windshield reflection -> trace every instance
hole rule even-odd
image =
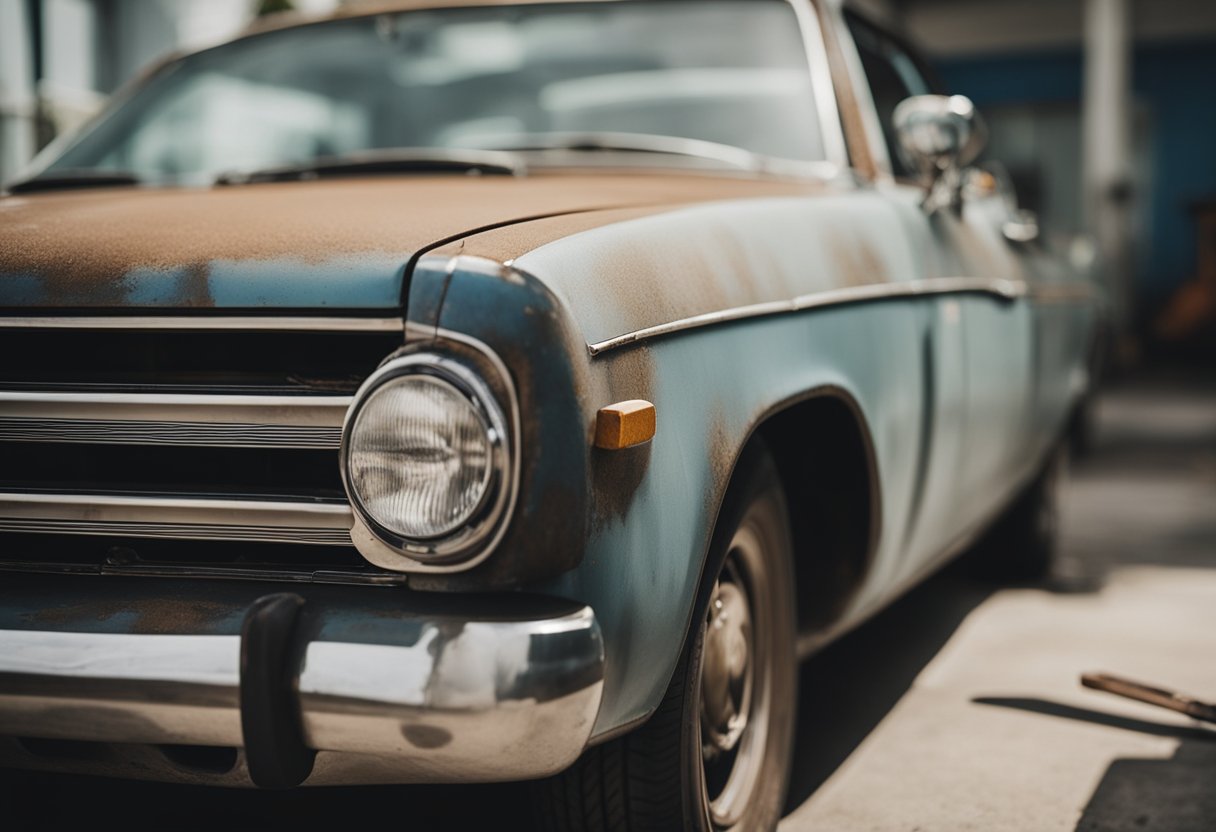
[[[290,166],[386,148],[486,149],[536,144],[536,136],[603,133],[677,137],[731,146],[778,159],[814,161],[824,158],[806,56],[793,9],[783,0],[630,0],[612,3],[547,4],[430,10],[333,20],[254,35],[188,57],[165,68],[54,161],[46,171],[91,169],[130,172],[149,183],[208,183],[220,175]]]

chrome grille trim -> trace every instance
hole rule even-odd
[[[310,569],[269,567],[259,568],[220,566],[216,567],[194,564],[137,564],[115,563],[89,564],[40,561],[0,560],[0,572],[27,572],[47,574],[100,576],[107,575],[179,578],[197,578],[347,585],[400,586],[408,584],[408,576],[401,573],[346,571],[331,569]]]
[[[342,428],[326,426],[301,426],[246,423],[222,423],[86,419],[53,419],[0,416],[0,441],[35,442],[75,442],[99,444],[118,444],[263,448],[337,449],[340,445]]]
[[[13,360],[0,379],[0,456],[11,455],[0,489],[0,531],[15,551],[4,551],[2,570],[85,569],[104,574],[179,575],[187,567],[191,576],[299,580],[300,575],[327,582],[382,582],[381,571],[360,562],[352,539],[353,513],[341,489],[337,465],[342,427],[359,381],[405,340],[404,320],[368,312],[368,316],[290,317],[84,314],[0,317],[0,330]],[[131,562],[109,562],[106,551],[123,537],[134,552]]]
[[[405,329],[402,318],[320,317],[307,317],[177,316],[64,316],[60,317],[0,317],[0,329],[59,329],[201,331],[235,330],[253,332],[292,331],[397,332]]]
[[[244,425],[341,428],[347,410],[352,400],[352,396],[296,396],[49,392],[0,391],[0,412],[7,418],[21,417],[40,420],[125,421],[136,423],[165,422],[184,424],[203,423]]]
[[[0,518],[0,532],[92,535],[122,537],[262,543],[283,543],[337,546],[352,546],[349,531],[308,530],[262,526],[218,526],[187,524],[160,525],[149,523],[46,521]]]
[[[350,547],[351,508],[347,502],[310,502],[156,497],[50,493],[0,493],[0,531],[155,538],[293,543]]]

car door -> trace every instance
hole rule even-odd
[[[933,420],[923,433],[921,487],[915,491],[917,524],[907,531],[909,554],[904,572],[913,573],[966,537],[1007,499],[1026,451],[1033,406],[1031,353],[1032,315],[1027,302],[981,291],[962,291],[925,297],[924,359],[929,372],[925,405]],[[865,87],[857,95],[862,109],[871,97],[877,119],[869,125],[871,150],[879,169],[879,188],[901,207],[928,260],[924,273],[955,286],[975,285],[975,279],[1004,279],[1017,286],[1025,275],[983,200],[966,202],[961,210],[922,210],[923,188],[913,181],[896,148],[893,115],[896,105],[910,96],[939,92],[930,71],[906,43],[880,26],[847,11],[843,18],[854,43]]]

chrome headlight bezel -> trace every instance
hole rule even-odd
[[[352,541],[367,561],[393,571],[447,572],[471,568],[488,556],[502,537],[515,501],[518,479],[518,409],[511,380],[500,360],[481,348],[478,371],[452,356],[430,351],[411,352],[388,359],[360,386],[345,417],[340,452],[340,467],[343,484],[353,512]],[[489,481],[480,501],[457,529],[435,537],[408,537],[383,525],[367,510],[351,480],[349,448],[363,408],[385,385],[411,375],[425,375],[441,381],[458,391],[476,412],[486,430],[491,459]],[[493,372],[493,386],[502,392],[498,396],[481,373]],[[506,410],[500,403],[500,396],[508,401]]]

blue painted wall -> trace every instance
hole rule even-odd
[[[1195,273],[1195,229],[1188,207],[1193,200],[1216,195],[1216,41],[1206,40],[1136,47],[1134,54],[1133,87],[1138,104],[1149,112],[1151,124],[1151,192],[1138,196],[1147,200],[1147,225],[1137,258],[1137,284],[1142,314],[1150,314],[1182,283]],[[1080,102],[1082,86],[1082,57],[1079,49],[1000,56],[940,60],[936,63],[949,91],[967,94],[979,107],[1024,104]]]

